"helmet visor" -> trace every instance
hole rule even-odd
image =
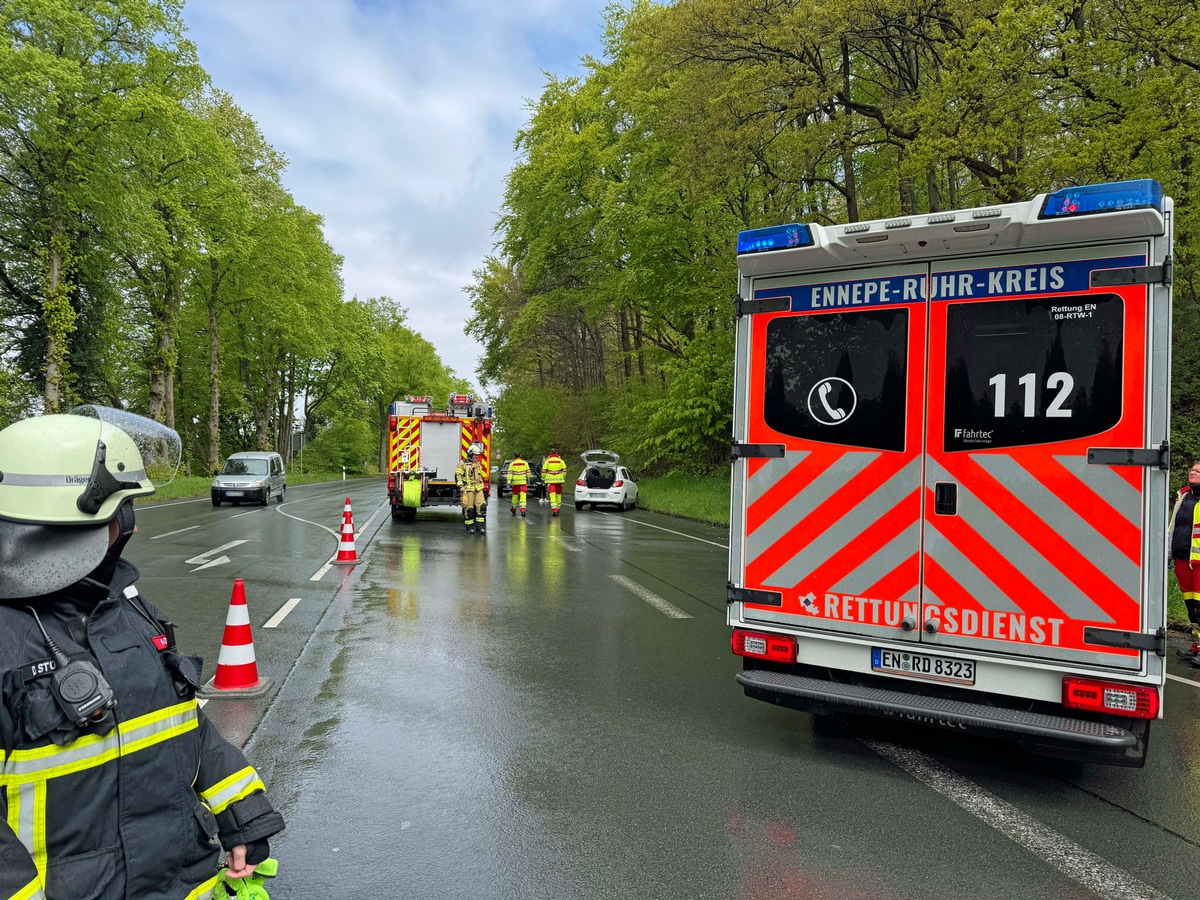
[[[165,425],[143,416],[119,409],[88,404],[76,407],[70,411],[70,415],[94,419],[98,422],[97,440],[106,445],[113,443],[115,432],[122,433],[134,442],[142,461],[144,473],[131,473],[130,480],[148,480],[156,487],[163,487],[174,479],[181,461],[181,441],[177,432]]]

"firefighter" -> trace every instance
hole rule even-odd
[[[180,900],[211,897],[217,884],[219,854],[224,847],[228,876],[248,879],[269,856],[268,839],[284,828],[283,819],[266,798],[262,782],[241,751],[223,739],[197,705],[202,662],[177,651],[171,622],[137,593],[138,571],[120,555],[136,529],[132,498],[155,492],[147,470],[173,473],[179,462],[179,435],[164,426],[121,411],[92,409],[90,414],[49,415],[19,421],[0,432],[0,784],[0,898],[7,900],[126,900]]]
[[[1200,668],[1200,584],[1196,581],[1200,572],[1200,493],[1200,461],[1196,461],[1189,470],[1186,484],[1178,493],[1173,513],[1169,542],[1170,557],[1179,587],[1184,599],[1190,623],[1193,641],[1189,648],[1177,651],[1178,656],[1192,666]]]
[[[483,471],[479,461],[484,452],[482,444],[475,442],[468,447],[467,457],[458,464],[455,474],[456,483],[460,491],[463,510],[463,518],[466,533],[485,534],[487,502],[487,477]]]
[[[565,481],[566,465],[555,448],[551,448],[549,455],[542,466],[542,474],[548,493],[551,505],[552,517],[558,517],[561,504],[563,485]]]
[[[530,465],[523,459],[521,454],[517,453],[510,464],[507,475],[508,480],[511,490],[511,512],[514,517],[519,507],[522,518],[526,516],[527,489],[530,472]]]

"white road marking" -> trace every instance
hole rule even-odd
[[[310,581],[318,581],[331,569],[334,564],[332,559],[325,563],[314,575],[310,577]]]
[[[262,511],[257,509],[229,516],[228,518],[235,518],[256,513]]]
[[[287,601],[263,626],[265,628],[274,628],[278,626],[295,607],[301,600],[301,598],[292,598]]]
[[[189,574],[213,567],[230,563],[229,557],[223,555],[215,559],[209,559],[212,555],[248,542],[248,540],[236,540],[186,560],[186,564],[194,565],[199,564],[197,568],[189,570]]]
[[[208,562],[210,557],[214,555],[248,542],[248,540],[235,540],[186,560],[185,563],[194,565]]]
[[[613,574],[609,577],[628,590],[670,618],[689,619],[693,617],[624,575]]]
[[[554,542],[562,546],[567,550],[574,552],[581,552],[581,548],[573,545],[560,536],[554,535],[550,537]]]
[[[696,541],[701,542],[722,548],[728,550],[728,545],[723,544],[711,541],[638,520],[629,518],[623,515],[619,516],[614,513],[609,513],[601,511],[593,510],[593,513],[602,515],[611,516],[615,518],[621,518],[632,523],[649,527],[664,531]]]
[[[864,744],[961,808],[1095,894],[1107,900],[1167,900],[1167,896],[1051,829],[980,786],[963,777],[921,752],[885,742],[866,740]]]
[[[196,568],[189,570],[189,574],[209,568],[226,564],[230,562],[230,557],[223,555],[215,559],[205,561],[203,565],[201,565]]]
[[[149,540],[154,540],[182,533],[203,527],[200,525],[196,525],[159,535],[149,538]]]
[[[1196,681],[1171,674],[1168,673],[1166,677],[1177,682],[1189,685],[1195,688],[1200,688],[1200,681]]]

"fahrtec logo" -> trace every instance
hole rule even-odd
[[[972,440],[991,440],[993,431],[989,430],[981,430],[956,428],[954,434],[955,439]]]

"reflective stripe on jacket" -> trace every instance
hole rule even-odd
[[[219,849],[272,836],[283,828],[283,820],[266,799],[262,782],[240,751],[223,739],[199,709],[194,695],[200,679],[199,660],[176,653],[166,617],[136,594],[137,569],[121,561],[110,588],[88,579],[49,597],[0,604],[0,899],[121,900],[202,900],[213,894]],[[104,733],[76,730],[54,702],[45,665],[50,652],[27,605],[34,607],[51,638],[69,655],[90,652],[117,700],[111,729]]]
[[[517,459],[510,464],[507,475],[509,485],[522,486],[527,485],[530,472],[530,468],[529,463],[522,459]]]
[[[460,461],[455,472],[455,481],[461,491],[485,491],[487,482],[482,471],[482,466],[477,462]]]
[[[551,455],[545,462],[542,469],[543,479],[546,484],[563,484],[565,480],[566,466],[565,462],[558,455]]]
[[[1190,486],[1186,486],[1178,491],[1171,519],[1171,526],[1168,532],[1168,557],[1177,560],[1189,560],[1193,565],[1200,560],[1200,503],[1191,492]],[[1179,522],[1181,509],[1190,506],[1191,512],[1190,521]]]

